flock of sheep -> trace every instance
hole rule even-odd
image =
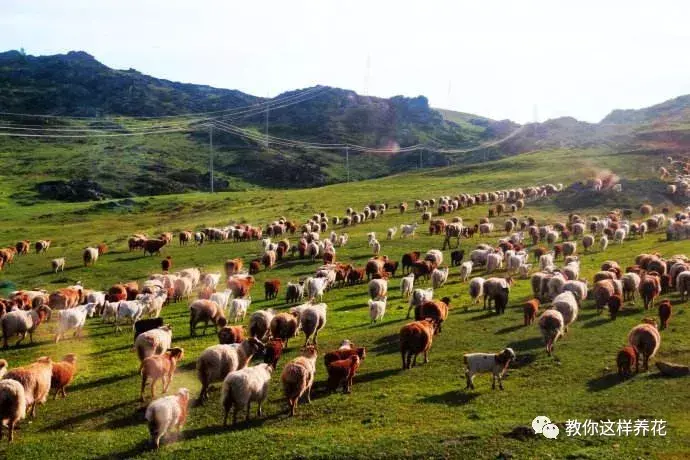
[[[149,384],[152,401],[145,410],[151,439],[156,448],[167,432],[184,427],[191,395],[186,388],[156,399],[155,388],[160,380],[163,393],[168,391],[185,349],[173,346],[173,330],[159,317],[170,301],[189,301],[190,335],[195,336],[199,324],[203,324],[203,335],[211,324],[220,342],[205,349],[196,359],[196,371],[201,387],[198,401],[204,403],[211,385],[220,382],[225,424],[232,410],[234,425],[241,410],[249,417],[251,403],[257,403],[259,417],[282,352],[300,331],[306,339],[300,356],[284,365],[280,377],[291,415],[295,414],[300,398],[309,402],[316,371],[318,333],[326,326],[328,307],[322,300],[328,289],[367,281],[371,322],[381,321],[386,313],[389,280],[395,276],[399,263],[380,254],[382,244],[371,231],[366,237],[374,255],[363,268],[336,262],[336,249],[348,243],[349,234],[332,231],[327,239],[320,236],[328,230],[328,216],[320,212],[303,224],[298,244],[291,245],[285,236],[296,234],[299,226],[282,217],[262,228],[245,225],[179,233],[180,245],[227,240],[260,240],[263,256],[250,262],[246,272],[242,258],[225,261],[225,273],[203,273],[195,267],[173,272],[171,257],[162,260],[163,273],[151,275],[144,283],[115,284],[107,292],[93,291],[78,284],[51,292],[19,290],[0,302],[4,347],[12,336],[21,336],[17,344],[56,314],[57,320],[56,343],[70,331],[79,336],[88,318],[97,315],[120,330],[122,322],[130,322],[135,332],[134,344],[140,364],[142,402]],[[549,354],[577,317],[590,291],[598,309],[608,308],[613,320],[620,309],[639,292],[648,310],[662,291],[677,288],[682,295],[690,294],[690,261],[681,255],[668,259],[643,253],[624,273],[616,261],[607,261],[594,278],[592,287],[579,277],[578,243],[589,252],[598,240],[599,250],[606,250],[609,240],[619,243],[666,227],[667,213],[653,215],[651,207],[641,207],[644,222],[631,222],[617,210],[602,218],[570,215],[567,222],[539,225],[532,219],[507,218],[503,226],[507,236],[495,245],[479,244],[464,261],[465,250],[451,251],[451,264],[459,267],[459,281],[467,282],[472,303],[480,302],[502,315],[509,301],[510,290],[517,277],[530,280],[534,297],[524,305],[524,325],[537,323]],[[409,303],[408,317],[414,311],[414,321],[400,328],[399,339],[403,370],[413,366],[421,353],[425,362],[450,310],[450,298],[434,299],[434,290],[444,285],[451,275],[449,267],[443,267],[443,251],[432,249],[423,254],[414,251],[402,257],[401,294]],[[560,184],[416,201],[415,205],[432,233],[444,236],[444,249],[453,239],[472,238],[475,234],[488,235],[495,231],[491,218],[522,209],[526,202],[562,191]],[[60,363],[44,357],[27,366],[11,369],[5,361],[0,362],[0,416],[8,428],[11,442],[15,424],[46,401],[51,388],[63,395],[76,371],[76,356],[69,355]],[[247,334],[242,326],[228,324],[243,322],[250,308],[254,274],[262,267],[271,268],[289,255],[323,260],[315,275],[285,285],[286,303],[299,305],[279,314],[269,309],[255,311],[250,315]],[[658,350],[662,339],[653,319],[647,318],[628,337],[629,346],[622,349],[616,358],[621,376],[629,376],[642,360],[644,369]],[[349,392],[366,350],[344,339],[340,347],[323,356],[328,376],[327,389]],[[510,347],[494,353],[471,353],[464,355],[466,387],[474,390],[474,375],[489,372],[503,390],[503,376],[517,354]],[[387,204],[371,204],[360,213],[348,208],[344,217],[330,219],[332,225],[344,228],[381,217],[389,208]],[[460,216],[447,223],[442,215],[481,203],[491,204],[489,215],[473,227],[465,227]],[[129,239],[129,248],[155,254],[173,239],[167,232],[154,240],[138,234]],[[385,238],[415,238],[417,223],[388,228]],[[13,263],[14,254],[27,253],[30,243],[26,241],[0,251],[2,263]],[[84,264],[93,264],[107,249],[104,244],[84,251]],[[275,299],[282,284],[277,280],[267,280],[264,285],[266,299]],[[659,305],[661,328],[667,327],[672,308],[666,300]],[[487,275],[505,270],[505,277],[470,277],[481,266]],[[263,356],[263,364],[250,366],[253,356]],[[55,259],[53,269],[64,268],[64,260]],[[41,240],[40,252],[47,250],[51,241]],[[552,305],[536,319],[542,303]],[[396,206],[401,214],[407,211],[406,202]],[[432,283],[430,288],[414,287],[426,281]],[[688,218],[679,213],[674,223]],[[530,251],[539,269],[534,271]]]

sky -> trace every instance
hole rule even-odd
[[[299,0],[265,1],[87,0],[3,0],[0,18],[0,50],[24,48],[29,55],[47,55],[82,49],[112,68],[132,68],[160,78],[240,90],[257,96],[272,97],[286,91],[320,84],[339,87],[374,96],[427,96],[432,106],[479,114],[496,119],[510,119],[522,123],[566,116],[596,123],[614,108],[642,108],[690,92],[690,26],[690,1],[566,1],[497,0],[475,1]]]

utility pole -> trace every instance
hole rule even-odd
[[[348,184],[350,181],[350,176],[349,157],[349,148],[347,145],[345,148],[346,160],[347,180]]]
[[[209,130],[209,151],[210,157],[209,155],[210,175],[210,192],[214,194],[214,176],[213,153],[213,125],[209,125],[210,129]]]

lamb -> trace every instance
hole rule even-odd
[[[198,378],[202,386],[198,401],[202,402],[208,399],[208,389],[210,384],[224,380],[225,376],[230,372],[246,367],[254,354],[262,352],[265,348],[263,344],[255,338],[248,338],[240,344],[233,344],[229,345],[221,344],[216,345],[206,348],[201,354],[197,361],[196,369]]]
[[[397,232],[397,228],[395,227],[390,227],[387,231],[387,240],[392,240]]]
[[[379,300],[387,296],[387,289],[388,285],[387,280],[383,279],[373,279],[369,282],[368,289],[370,298],[375,300]]]
[[[626,346],[621,349],[618,353],[616,358],[618,374],[621,378],[626,378],[632,376],[632,368],[637,365],[637,354],[634,348],[630,346]]]
[[[258,310],[251,315],[249,323],[249,335],[263,341],[266,337],[270,329],[270,325],[276,313],[270,309],[268,310]]]
[[[172,325],[166,325],[158,328],[151,329],[138,335],[135,340],[134,345],[139,360],[142,361],[148,357],[165,353],[170,348],[172,339]]]
[[[327,314],[327,304],[319,303],[321,304],[307,304],[300,314],[300,324],[305,336],[305,348],[309,343],[311,338],[315,347],[317,343],[318,332],[325,327]]]
[[[287,347],[290,338],[295,337],[299,326],[299,321],[295,315],[287,313],[279,313],[272,318],[270,325],[270,333],[272,338],[279,339],[285,342],[285,346]]]
[[[401,293],[403,299],[408,299],[412,294],[414,286],[414,278],[415,278],[413,273],[401,278],[401,285],[400,289]]]
[[[599,248],[601,252],[606,251],[609,241],[607,236],[606,235],[602,235],[599,241]]]
[[[147,381],[151,378],[151,398],[155,400],[155,385],[158,380],[162,380],[162,389],[163,393],[167,392],[178,363],[184,357],[184,348],[171,348],[160,354],[149,356],[143,359],[140,366],[139,371],[142,377],[140,395],[140,400],[144,402],[144,392]]]
[[[330,391],[336,391],[341,382],[343,386],[343,393],[346,394],[352,392],[352,381],[360,365],[360,358],[356,353],[346,359],[333,361],[326,365],[328,374],[327,389]]]
[[[410,235],[413,239],[414,238],[416,230],[418,226],[418,223],[415,223],[411,225],[401,225],[400,227],[401,233],[400,238],[404,238]]]
[[[660,329],[663,330],[667,328],[669,320],[672,314],[672,303],[668,300],[663,300],[658,307],[658,311],[660,322]]]
[[[37,405],[46,403],[48,397],[51,383],[53,362],[49,357],[41,357],[35,362],[26,366],[12,369],[5,375],[5,379],[15,380],[23,386],[25,395],[26,406],[26,410],[30,412],[32,418],[35,418]]]
[[[57,258],[52,260],[51,262],[51,266],[54,273],[56,273],[59,271],[64,271],[65,265],[65,261],[66,263],[65,257],[60,257],[62,258]]]
[[[656,327],[651,324],[643,323],[633,328],[628,335],[628,344],[634,348],[637,357],[636,368],[636,372],[639,372],[639,357],[642,355],[644,371],[648,370],[648,363],[650,358],[654,357],[660,347],[661,341],[660,335]]]
[[[564,334],[564,318],[560,311],[553,309],[545,311],[539,318],[539,328],[546,345],[546,350],[548,355],[551,355],[555,342]]]
[[[288,401],[290,408],[290,416],[294,416],[300,398],[306,394],[307,402],[311,402],[311,391],[314,381],[316,367],[317,351],[315,347],[309,346],[304,349],[302,356],[296,358],[285,366],[281,376],[281,380],[284,393]]]
[[[565,333],[568,331],[568,326],[574,322],[577,318],[579,309],[578,306],[577,301],[573,293],[569,291],[565,291],[554,298],[552,305],[552,309],[558,310],[562,314]]]
[[[33,334],[40,325],[49,318],[51,310],[45,306],[40,307],[29,311],[21,310],[10,311],[0,318],[0,324],[3,334],[3,347],[8,349],[8,341],[10,337],[21,334],[21,338],[16,342],[15,346],[18,346],[24,339],[27,333],[29,334],[30,342],[33,343]]]
[[[411,311],[416,307],[421,306],[425,302],[431,300],[433,297],[433,288],[429,288],[427,289],[415,289],[412,294],[409,300],[409,304],[408,308],[407,317],[409,319]]]
[[[416,361],[417,357],[420,353],[424,353],[424,364],[428,363],[428,354],[432,344],[435,331],[435,325],[432,319],[424,319],[426,320],[412,322],[402,327],[400,331],[400,346],[403,370],[416,366]]]
[[[208,300],[215,302],[224,312],[227,308],[229,303],[233,296],[231,289],[227,289],[222,292],[216,292],[212,293]]]
[[[461,266],[460,273],[461,282],[466,282],[472,272],[473,266],[473,262],[471,261],[465,261],[467,262],[463,262]]]
[[[478,304],[481,298],[484,294],[484,287],[485,279],[480,277],[475,277],[470,281],[469,286],[469,293],[472,299],[472,304]]]
[[[447,281],[450,268],[446,267],[442,269],[437,268],[433,270],[431,274],[432,286],[435,289],[442,287]]]
[[[189,390],[181,387],[175,395],[160,398],[150,403],[146,410],[145,417],[148,422],[148,427],[152,443],[159,449],[161,438],[170,430],[177,428],[178,434],[183,427],[186,420],[188,404],[189,404]]]
[[[536,318],[539,309],[540,303],[539,299],[531,299],[525,303],[525,306],[523,307],[524,321],[525,326],[533,324]]]
[[[252,300],[251,297],[248,297],[244,299],[233,299],[231,302],[230,312],[229,316],[232,318],[233,322],[243,321],[251,304]]]
[[[203,334],[205,336],[209,321],[214,325],[216,334],[219,326],[224,327],[227,321],[221,308],[216,303],[209,300],[205,300],[201,299],[193,302],[190,306],[190,336],[196,336],[196,327],[198,323],[203,322],[204,324]]]
[[[63,357],[62,361],[53,363],[51,377],[51,389],[55,389],[54,399],[57,399],[58,394],[62,394],[62,398],[66,398],[66,388],[72,381],[76,373],[77,358],[75,354],[71,353]]]
[[[371,299],[368,301],[369,309],[369,313],[372,324],[378,321],[382,320],[385,314],[387,302],[387,297],[384,297],[379,300],[375,300]]]
[[[465,389],[475,389],[473,379],[476,374],[483,373],[492,373],[493,378],[492,389],[495,389],[496,381],[498,378],[499,389],[503,391],[502,379],[509,366],[511,361],[515,360],[516,356],[514,351],[510,348],[507,348],[496,354],[486,353],[471,353],[463,355],[463,361],[465,365],[465,373],[467,384]]]
[[[60,310],[57,312],[58,316],[58,327],[55,339],[56,344],[59,340],[68,330],[75,329],[74,337],[81,337],[81,332],[86,322],[87,316],[91,316],[96,307],[96,305],[92,303],[64,310]]]
[[[270,364],[263,363],[252,367],[247,367],[230,373],[225,377],[222,387],[221,403],[224,410],[224,419],[223,424],[227,427],[227,421],[230,409],[234,407],[232,424],[235,425],[237,421],[237,415],[241,409],[246,408],[246,421],[250,420],[250,406],[253,401],[258,402],[258,407],[257,416],[263,416],[262,404],[267,399],[270,380],[274,369]]]
[[[8,379],[4,379],[0,381],[0,441],[2,438],[2,431],[6,421],[8,433],[8,441],[11,443],[14,439],[14,429],[16,424],[25,418],[27,405],[25,391],[23,386],[19,381]]]
[[[140,319],[144,310],[144,305],[138,300],[134,300],[130,301],[122,301],[118,302],[116,307],[115,326],[116,333],[122,330],[119,325],[120,321],[129,318],[134,329],[134,323]]]

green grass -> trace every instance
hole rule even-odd
[[[509,453],[516,458],[686,458],[690,449],[690,396],[684,379],[670,380],[643,373],[621,384],[614,375],[615,355],[631,329],[647,314],[638,306],[628,308],[615,322],[596,314],[589,300],[566,337],[557,343],[554,357],[546,356],[536,326],[522,327],[522,302],[530,297],[529,282],[520,280],[514,287],[506,314],[499,317],[470,305],[466,285],[458,282],[458,269],[452,269],[450,282],[435,293],[452,298],[451,312],[442,334],[435,338],[429,363],[402,373],[396,334],[405,323],[406,307],[399,294],[399,276],[390,282],[389,306],[382,324],[369,325],[365,284],[327,292],[328,321],[318,343],[321,354],[347,338],[369,349],[351,395],[324,395],[325,369],[319,357],[314,402],[300,406],[296,417],[288,420],[278,378],[284,364],[297,355],[302,336],[293,341],[274,376],[264,417],[233,429],[223,429],[218,390],[203,407],[192,407],[182,438],[154,453],[146,449],[147,431],[138,397],[138,362],[131,350],[132,332],[115,333],[98,319],[89,320],[84,339],[51,343],[55,323],[41,326],[33,343],[1,353],[13,368],[47,354],[56,360],[70,351],[79,355],[79,373],[65,400],[51,401],[40,407],[35,422],[23,421],[14,445],[0,445],[7,458],[217,458],[230,455],[239,458],[388,458],[411,457],[490,458]],[[193,194],[134,199],[134,205],[109,208],[110,203],[41,203],[23,208],[8,200],[0,203],[0,240],[4,246],[20,239],[53,238],[54,244],[46,255],[26,255],[0,273],[1,279],[25,288],[40,286],[50,290],[81,280],[88,288],[103,289],[118,281],[141,280],[160,269],[160,259],[126,251],[126,238],[135,231],[155,233],[243,221],[262,225],[282,215],[300,221],[323,209],[332,217],[375,200],[392,203],[452,194],[552,182],[570,183],[585,178],[593,169],[608,168],[631,181],[653,181],[651,165],[632,155],[608,155],[595,151],[538,152],[482,165],[429,170],[370,181],[303,190],[259,190],[211,195]],[[528,426],[537,414],[562,423],[569,419],[663,418],[669,422],[667,438],[574,438],[516,440],[503,435],[517,426]],[[349,229],[350,243],[337,251],[338,260],[362,266],[372,253],[366,244],[366,232],[377,231],[384,253],[398,260],[405,251],[439,248],[443,238],[421,231],[416,239],[384,241],[386,228],[420,220],[419,213],[398,214],[393,208],[383,218]],[[518,363],[510,369],[503,392],[491,390],[489,376],[476,377],[477,391],[463,391],[462,354],[471,351],[496,351],[511,345],[518,353]],[[183,302],[166,307],[162,316],[174,326],[173,344],[184,347],[186,355],[170,389],[187,386],[196,397],[200,388],[192,369],[201,350],[217,342],[215,336],[189,338],[187,304]],[[258,242],[226,243],[181,248],[174,244],[162,253],[173,257],[176,269],[195,266],[218,271],[226,258],[241,256],[247,261],[261,254]],[[660,233],[583,257],[582,276],[590,279],[603,260],[616,259],[624,266],[632,264],[635,254],[654,250],[666,255],[687,252],[688,242],[666,242]],[[294,280],[313,273],[318,263],[289,259],[272,270],[258,273],[250,312],[260,308],[287,309],[282,290],[278,301],[262,301],[264,279]],[[690,325],[690,318],[679,304],[669,330],[663,332],[659,358],[685,363],[690,360],[690,345],[684,333]],[[533,216],[541,222],[564,221],[575,201],[556,198],[528,205],[518,217]],[[647,199],[644,189],[629,194],[601,195],[603,205],[591,198],[583,214]],[[112,249],[92,269],[80,267],[82,248],[105,240]],[[486,214],[485,205],[456,212],[470,225]],[[68,270],[56,275],[49,272],[50,258],[66,255]],[[465,250],[482,241],[476,238],[462,243]],[[497,232],[484,241],[493,243],[504,234]]]

